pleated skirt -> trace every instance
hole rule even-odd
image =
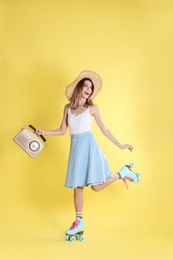
[[[82,187],[87,186],[91,186],[104,183],[106,179],[112,176],[109,166],[104,154],[101,149],[94,137],[92,132],[85,132],[85,133],[73,135],[71,137],[71,142],[69,158],[65,184],[65,187],[72,188]]]

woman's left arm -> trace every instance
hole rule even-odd
[[[104,135],[111,141],[121,149],[129,149],[131,151],[135,148],[132,145],[128,144],[124,144],[124,145],[119,142],[111,132],[105,125],[102,119],[101,114],[99,109],[96,105],[92,107],[91,106],[90,112],[92,116],[94,116],[96,122],[99,127]]]

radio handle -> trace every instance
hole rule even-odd
[[[34,126],[30,125],[28,125],[32,130],[34,130],[35,133],[36,129]],[[42,135],[40,135],[40,136],[44,142],[46,142],[46,138]]]

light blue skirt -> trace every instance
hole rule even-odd
[[[106,159],[101,149],[93,136],[92,132],[87,132],[71,136],[71,144],[69,157],[67,173],[66,178],[65,187],[72,188],[88,186],[91,186],[104,183],[106,179],[112,176],[112,174],[110,170]]]

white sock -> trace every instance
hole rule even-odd
[[[82,212],[76,212],[76,217],[82,218],[83,214]]]

